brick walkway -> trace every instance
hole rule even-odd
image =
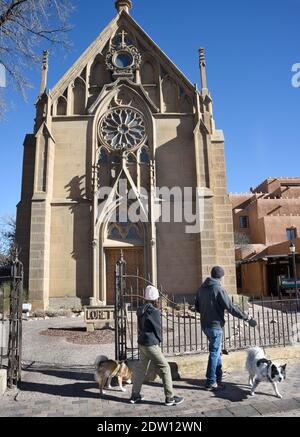
[[[128,401],[131,387],[127,387],[127,393],[122,393],[115,390],[107,391],[103,399],[99,399],[99,393],[93,378],[92,369],[82,368],[65,368],[33,366],[24,371],[23,380],[21,391],[8,391],[0,401],[0,417],[15,416],[33,416],[37,417],[74,416],[80,417],[95,416],[99,417],[158,416],[189,416],[229,416],[285,416],[290,415],[297,416],[300,411],[300,364],[288,364],[288,379],[280,385],[280,390],[283,396],[282,400],[275,398],[271,384],[263,383],[259,388],[258,393],[254,398],[249,395],[249,389],[245,383],[247,379],[246,374],[227,374],[225,381],[226,387],[224,391],[217,393],[206,392],[201,385],[205,381],[200,381],[194,378],[190,378],[173,382],[177,394],[185,396],[185,402],[177,407],[167,407],[162,404],[164,400],[163,391],[159,382],[144,385],[143,390],[145,397],[144,403],[137,405],[131,405]]]
[[[23,323],[23,358],[25,364],[21,391],[8,391],[0,400],[0,417],[15,416],[40,416],[44,417],[67,416],[80,417],[95,416],[99,417],[160,416],[172,417],[177,416],[269,416],[300,416],[300,363],[287,363],[287,380],[279,386],[283,397],[282,401],[274,396],[271,384],[265,382],[259,386],[258,393],[254,398],[249,395],[246,372],[228,373],[225,379],[226,390],[216,393],[205,392],[202,387],[204,382],[193,376],[174,383],[175,393],[185,397],[185,402],[177,407],[165,407],[162,387],[159,382],[148,384],[143,387],[145,401],[139,405],[133,405],[128,402],[130,395],[131,387],[127,387],[127,393],[122,393],[115,390],[108,391],[104,398],[100,399],[98,389],[93,377],[93,370],[91,366],[98,354],[113,356],[113,345],[74,345],[62,339],[42,336],[40,332],[49,327],[83,327],[83,321],[79,319],[58,319]]]

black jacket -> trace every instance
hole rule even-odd
[[[152,346],[160,344],[162,340],[161,325],[161,314],[159,310],[155,308],[152,304],[147,303],[142,306],[138,308],[137,312],[138,322],[138,344],[145,346]]]
[[[212,278],[207,278],[198,291],[195,303],[195,310],[201,314],[201,324],[202,328],[221,328],[225,325],[224,312],[226,310],[233,316],[246,321],[249,317],[237,307],[232,302],[226,291],[221,286],[220,280]]]

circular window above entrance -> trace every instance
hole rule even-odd
[[[103,144],[113,150],[135,150],[144,144],[146,140],[146,130],[143,115],[138,111],[134,109],[126,107],[121,107],[110,110],[108,113],[107,112],[101,120],[99,126],[99,135]]]
[[[130,53],[123,51],[125,52],[119,52],[114,55],[113,59],[113,63],[117,68],[124,69],[129,68],[133,65],[134,61],[133,57]]]

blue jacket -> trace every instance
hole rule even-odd
[[[245,321],[248,320],[248,316],[235,305],[232,302],[226,291],[222,288],[220,280],[213,278],[207,278],[198,291],[195,303],[195,310],[201,314],[201,324],[202,328],[216,328],[221,329],[225,324],[224,312],[226,310],[233,316]]]

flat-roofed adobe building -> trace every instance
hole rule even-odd
[[[236,245],[236,258],[238,265],[238,287],[241,293],[252,295],[278,295],[281,278],[289,278],[300,277],[300,257],[299,253],[300,221],[300,177],[270,177],[255,188],[251,188],[249,193],[230,195],[233,208],[233,217]],[[296,270],[293,261],[293,257],[289,248],[291,243],[295,245]]]

